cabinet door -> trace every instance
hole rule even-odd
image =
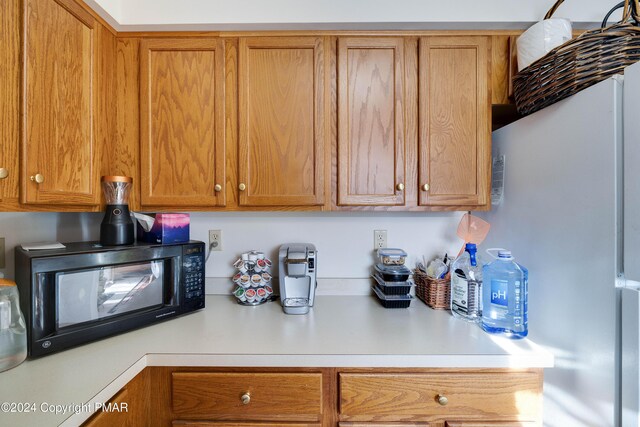
[[[83,423],[83,427],[109,427],[113,426],[124,427],[134,427],[150,425],[154,415],[151,409],[149,370],[145,369],[132,380],[111,399],[99,409],[90,419]]]
[[[402,38],[339,38],[338,46],[338,205],[404,205],[405,153],[404,124],[404,58]]]
[[[96,204],[100,193],[94,132],[94,103],[96,83],[94,18],[71,0],[25,0],[24,17],[23,108],[22,159],[22,202],[42,204]]]
[[[225,206],[224,91],[224,61],[223,42],[219,39],[154,39],[142,41],[140,63],[141,75],[141,205],[154,206]]]
[[[241,38],[239,50],[239,203],[243,206],[299,206],[324,204],[325,150],[328,146],[325,142],[326,79],[323,39],[314,37],[283,38]]]
[[[450,206],[473,207],[488,204],[490,165],[490,120],[489,37],[460,37],[423,37],[420,41],[420,62],[419,81],[420,91],[419,204],[429,206]]]
[[[101,411],[96,414],[85,423],[83,427],[108,427],[112,426],[131,427],[135,426],[132,422],[128,414],[128,407],[131,397],[127,389],[123,389],[116,394],[109,402],[109,409],[113,409],[112,411],[108,412]]]
[[[0,139],[2,146],[0,153],[0,199],[12,199],[17,201],[19,193],[19,156],[20,130],[20,82],[21,68],[20,61],[21,39],[20,35],[21,27],[20,23],[21,5],[21,0],[10,0],[0,2],[0,114]]]

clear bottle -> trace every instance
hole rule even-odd
[[[19,307],[18,291],[15,282],[5,279],[0,278],[0,372],[7,370],[19,364],[26,359],[27,351],[27,344],[26,329],[24,319]]]
[[[483,271],[485,282],[482,299],[483,307],[481,326],[485,332],[503,334],[511,338],[517,339],[526,337],[528,333],[528,270],[515,262],[510,251],[502,249],[491,249],[486,252],[498,251],[498,257],[490,263],[484,266]]]
[[[481,314],[481,292],[483,277],[481,260],[478,258],[476,245],[473,243],[467,243],[465,247],[465,252],[452,263],[451,270],[451,311],[454,316],[471,322],[479,322]]]

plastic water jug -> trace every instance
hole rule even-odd
[[[27,338],[24,318],[19,307],[19,298],[16,283],[10,280],[0,278],[0,372],[7,370],[16,366],[24,361],[27,355]]]
[[[511,338],[522,338],[528,335],[528,270],[522,266],[516,263],[510,251],[503,249],[490,249],[486,251],[494,258],[493,252],[497,251],[498,255],[496,259],[483,267],[484,287],[482,294],[482,319],[481,326],[486,332],[504,334]]]
[[[454,261],[451,268],[451,311],[454,316],[471,322],[479,322],[481,313],[481,291],[483,279],[482,264],[481,260],[478,258],[476,244],[472,243],[467,243],[465,247],[465,252]]]

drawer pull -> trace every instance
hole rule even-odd
[[[246,189],[246,185],[244,183],[240,183],[238,187],[240,191],[245,191]]]
[[[215,184],[214,189],[215,192],[220,192],[222,190],[222,186],[219,184]]]
[[[30,179],[32,181],[38,183],[36,184],[40,184],[44,182],[44,176],[40,174],[36,174],[35,176],[31,176]]]
[[[9,174],[7,169],[5,168],[0,168],[0,179],[4,179],[8,177]]]
[[[448,403],[448,399],[446,396],[442,395],[437,395],[436,398],[437,402],[442,406],[446,406]]]
[[[250,394],[249,392],[245,392],[241,397],[242,404],[244,405],[248,405],[250,402]]]
[[[405,185],[402,183],[398,183],[396,187],[397,190],[399,191],[403,191],[405,189]]]
[[[422,190],[425,191],[429,191],[429,184],[425,184],[422,186]]]

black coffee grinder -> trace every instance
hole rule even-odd
[[[133,178],[124,176],[103,176],[101,179],[102,187],[106,201],[106,210],[105,215],[101,224],[100,235],[100,243],[105,246],[129,245],[134,243],[134,225],[130,213],[128,205],[129,197]]]

